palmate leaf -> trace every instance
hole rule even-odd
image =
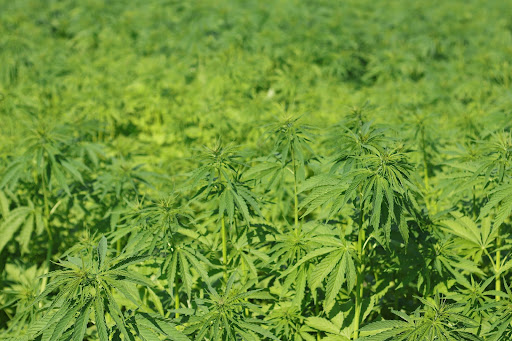
[[[249,290],[252,285],[254,285],[254,281],[248,282],[241,287],[236,282],[237,273],[235,272],[229,278],[223,290],[220,294],[214,287],[207,283],[209,295],[207,299],[202,300],[198,300],[199,309],[184,310],[182,309],[178,311],[191,316],[184,331],[184,333],[194,335],[194,340],[202,340],[206,339],[227,341],[247,338],[250,340],[256,340],[262,336],[268,339],[277,340],[273,334],[268,329],[264,328],[264,321],[257,319],[245,316],[244,311],[258,310],[258,306],[250,302],[249,298],[264,299],[272,297],[268,295],[262,295],[259,290]]]
[[[285,277],[301,266],[303,264],[311,260],[337,250],[337,248],[335,247],[324,247],[313,251],[302,258],[296,263],[294,265],[283,272],[280,277]]]
[[[330,312],[334,305],[336,297],[345,281],[347,282],[347,287],[350,292],[355,285],[356,279],[356,271],[354,262],[349,252],[346,251],[334,270],[330,274],[327,280],[326,289],[326,296],[324,300],[324,309],[326,312]]]
[[[491,196],[488,202],[482,209],[480,213],[480,218],[488,216],[494,208],[496,211],[496,216],[494,220],[494,227],[499,227],[512,213],[512,184],[504,184],[500,186],[491,192]]]
[[[309,192],[305,198],[300,204],[300,210],[307,208],[302,217],[306,216],[321,206],[332,205],[328,216],[331,217],[342,209],[348,200],[346,197],[346,191],[348,187],[347,180],[338,178],[331,175],[318,175],[306,180],[299,189],[299,193]]]
[[[315,290],[327,276],[329,274],[330,274],[340,261],[345,253],[343,250],[338,250],[329,253],[324,257],[320,263],[316,264],[314,268],[311,273],[309,284],[311,290]]]
[[[293,298],[292,303],[297,306],[300,306],[304,298],[307,280],[307,271],[305,267],[302,267],[297,270],[296,271],[296,276],[289,276],[289,282],[294,281],[295,281],[295,294]]]
[[[370,219],[370,224],[382,235],[387,246],[390,238],[391,222],[395,222],[398,226],[403,239],[407,244],[408,238],[408,233],[407,224],[405,224],[405,213],[413,214],[419,210],[412,194],[417,192],[417,188],[408,180],[410,165],[404,160],[406,155],[395,151],[387,151],[373,155],[369,155],[364,158],[363,163],[374,170],[372,175],[362,170],[359,176],[367,178],[362,180],[362,199],[365,203],[364,206],[372,206],[372,213]],[[379,226],[384,211],[387,217],[383,229]]]
[[[65,315],[61,318],[59,320],[53,327],[45,328],[43,333],[42,340],[58,340],[64,333],[70,324],[75,318],[76,313],[82,308],[80,304],[75,304],[74,306],[70,307],[70,309],[66,311]]]
[[[489,294],[500,298],[500,301],[487,301],[481,308],[491,312],[495,318],[492,321],[492,323],[486,334],[486,340],[497,341],[505,339],[511,335],[512,335],[512,327],[510,324],[512,321],[512,292],[510,287],[506,281],[503,281],[505,291],[488,291]]]
[[[282,273],[281,277],[291,276],[293,279],[297,274],[296,270],[300,269],[304,263],[319,259],[320,261],[313,268],[309,276],[308,283],[309,288],[313,291],[327,278],[326,291],[326,296],[324,300],[324,311],[329,312],[334,305],[336,296],[345,282],[348,290],[351,291],[355,284],[356,280],[356,272],[355,265],[349,243],[346,240],[334,238],[330,235],[326,236],[319,235],[312,240],[320,245],[325,245],[325,247],[315,250],[311,252],[302,258],[294,265]]]
[[[330,321],[324,318],[318,317],[308,317],[305,322],[309,326],[315,329],[329,333],[333,334],[337,334],[340,332],[340,328],[339,328]]]
[[[472,273],[478,274],[485,277],[485,274],[479,266],[474,261],[467,259],[461,257],[455,254],[451,253],[441,253],[435,260],[435,266],[441,274],[444,267],[447,271],[455,277],[459,276],[455,268]]]
[[[40,319],[33,322],[29,329],[29,335],[37,335],[43,333],[43,339],[53,340],[61,337],[68,326],[72,323],[70,339],[75,340],[83,340],[92,311],[94,313],[94,320],[100,341],[110,340],[110,330],[116,330],[120,332],[126,340],[135,340],[132,330],[128,328],[127,320],[123,315],[122,309],[112,292],[116,292],[130,301],[137,307],[143,305],[139,297],[134,297],[127,285],[139,285],[149,287],[153,285],[151,281],[136,271],[132,271],[127,268],[148,258],[148,256],[124,256],[112,259],[108,257],[108,244],[106,238],[102,237],[93,251],[83,250],[80,257],[68,256],[67,260],[61,260],[57,265],[63,266],[65,270],[56,270],[44,276],[52,278],[45,290],[33,301],[34,306],[44,300],[51,299],[51,305],[46,308],[48,312]],[[107,327],[107,320],[114,322],[114,329]],[[76,300],[76,295],[81,293],[81,300]],[[107,313],[110,319],[105,318]]]
[[[433,301],[419,298],[424,305],[423,307],[414,312],[413,316],[396,311],[392,312],[404,320],[380,321],[374,322],[360,329],[362,336],[357,340],[364,341],[432,341],[436,340],[457,341],[483,341],[480,337],[471,331],[479,324],[477,322],[463,315],[460,305],[449,304],[438,296],[437,294]]]
[[[286,170],[282,163],[276,160],[269,158],[259,158],[253,161],[258,162],[258,163],[247,170],[243,175],[244,179],[262,181],[260,182],[266,183],[265,189],[269,190],[272,188],[276,188],[279,184],[280,178],[282,178]]]
[[[26,163],[28,163],[28,157],[19,157],[10,163],[7,168],[4,172],[2,179],[0,182],[0,188],[4,188],[4,187],[9,185],[13,186],[16,185],[19,180],[23,175],[23,171],[26,170]]]
[[[488,217],[483,218],[479,224],[476,223],[470,218],[457,213],[451,213],[455,220],[445,220],[441,222],[444,230],[460,238],[461,242],[460,248],[464,248],[468,250],[467,253],[471,255],[473,259],[479,259],[485,252],[489,252],[489,249],[499,235],[499,225],[493,225],[491,219]]]
[[[249,275],[254,278],[258,278],[258,270],[263,262],[265,264],[270,262],[271,258],[264,252],[255,247],[254,244],[255,237],[247,231],[244,231],[237,239],[232,242],[232,250],[230,253],[230,262],[234,268],[243,269],[241,272],[243,276]]]
[[[166,274],[170,295],[174,298],[175,293],[172,287],[178,273],[188,296],[190,299],[193,285],[193,280],[196,276],[192,273],[192,269],[198,273],[203,281],[207,282],[210,280],[206,266],[209,262],[202,256],[195,250],[185,245],[175,245],[172,251],[167,257],[162,267],[163,272]]]
[[[47,310],[45,314],[37,321],[29,325],[27,331],[26,335],[26,339],[32,339],[37,337],[42,334],[46,331],[48,331],[46,338],[52,335],[53,331],[51,327],[55,327],[58,322],[66,316],[66,314],[69,310],[70,302],[66,302],[61,306],[55,309],[51,308]]]
[[[0,240],[0,253],[6,245],[18,231],[21,228],[19,239],[23,252],[28,251],[28,244],[34,228],[34,223],[40,224],[41,218],[37,216],[41,214],[33,207],[27,207],[23,206],[14,209],[7,214],[0,225],[0,234],[2,237]],[[37,225],[35,229],[40,230]]]
[[[53,124],[46,120],[39,120],[32,128],[24,132],[26,137],[23,144],[24,148],[22,155],[13,159],[8,166],[0,182],[0,188],[7,186],[14,188],[23,179],[35,177],[40,181],[39,185],[45,186],[44,190],[62,189],[69,197],[71,194],[70,185],[74,180],[84,184],[82,173],[90,170],[81,160],[77,159],[72,147],[76,137],[80,136],[84,133],[80,131],[76,131],[66,124]],[[68,176],[72,180],[67,180]]]
[[[241,213],[244,220],[245,220],[248,224],[250,220],[250,216],[248,207],[247,203],[243,197],[239,194],[237,190],[238,188],[235,187],[232,189],[233,193],[233,200],[236,206]]]
[[[408,226],[406,222],[406,214],[415,214],[419,209],[413,196],[419,192],[409,179],[410,165],[406,160],[406,155],[398,150],[387,150],[381,151],[373,147],[368,149],[374,153],[356,157],[356,165],[354,169],[340,175],[334,174],[316,176],[309,179],[302,185],[301,192],[308,192],[306,199],[302,202],[301,209],[306,209],[305,216],[321,206],[331,206],[328,217],[338,214],[350,200],[354,200],[354,205],[359,205],[362,210],[359,214],[369,211],[370,215],[369,225],[375,230],[375,237],[382,245],[389,245],[392,223],[396,224],[406,244],[409,237]]]
[[[409,323],[401,321],[379,321],[370,324],[360,329],[361,334],[368,332],[378,332],[378,334],[359,338],[358,340],[365,341],[375,341],[408,340],[402,336],[413,328]]]
[[[219,217],[227,216],[229,224],[234,221],[235,213],[237,210],[241,215],[243,220],[249,225],[252,216],[252,212],[261,217],[261,213],[257,197],[246,184],[238,181],[228,181],[227,185],[223,187],[219,194]]]
[[[99,340],[102,341],[108,341],[108,335],[107,326],[105,320],[105,311],[103,302],[103,298],[98,295],[98,296],[95,297],[94,302],[94,308],[95,322],[98,333]]]
[[[459,163],[457,162],[447,162],[445,165],[454,169],[444,173],[440,177],[440,186],[443,190],[442,198],[452,195],[457,196],[464,193],[471,193],[471,190],[476,186],[480,185],[483,182],[478,177],[479,174],[477,172],[479,165],[474,162]]]
[[[272,324],[275,336],[282,340],[315,340],[317,338],[307,333],[307,331],[312,331],[312,329],[304,324],[305,317],[302,316],[300,306],[294,305],[289,302],[285,302],[279,303],[269,312],[266,319]]]
[[[115,264],[108,269],[110,270],[119,270],[124,269],[131,265],[139,263],[151,257],[147,255],[138,255],[134,256],[121,257],[118,259],[114,259],[108,262],[108,264],[114,263]]]
[[[83,341],[87,326],[87,323],[89,319],[89,315],[91,310],[91,301],[90,301],[84,305],[81,310],[79,316],[76,320],[73,330],[72,340],[75,341]]]
[[[116,326],[120,332],[126,340],[134,341],[133,335],[128,331],[126,322],[118,305],[114,299],[112,295],[108,289],[105,289],[107,300],[107,308],[110,316],[115,323]]]
[[[53,164],[52,165],[52,175],[54,175],[55,179],[56,180],[58,185],[70,196],[71,196],[71,192],[66,180],[65,176],[58,165],[55,163]]]
[[[323,317],[315,316],[309,317],[305,319],[304,323],[307,328],[308,329],[302,328],[304,332],[315,333],[317,337],[313,339],[319,339],[320,334],[325,334],[320,340],[333,341],[349,341],[352,327],[345,322],[347,322],[343,313],[339,313],[332,317]],[[313,334],[307,334],[311,336]],[[307,340],[309,338],[304,338]]]
[[[274,141],[273,153],[278,155],[283,164],[287,164],[293,153],[293,157],[298,164],[299,168],[303,169],[306,159],[305,153],[309,153],[310,155],[314,155],[314,152],[310,146],[313,136],[312,132],[315,128],[310,125],[302,124],[300,121],[301,117],[294,117],[285,114],[281,120],[270,125],[266,132],[263,134],[270,137]]]
[[[171,321],[160,316],[155,314],[144,313],[138,312],[135,316],[136,327],[139,331],[140,335],[144,341],[161,341],[160,335],[165,336],[166,340],[179,341],[189,341],[189,338],[184,334],[176,329],[175,325]]]
[[[315,231],[318,227],[318,224],[305,223],[307,224],[301,224],[284,233],[278,234],[275,237],[274,245],[270,251],[271,257],[268,263],[272,262],[275,267],[279,268],[283,266],[291,266],[301,259],[309,252],[315,248],[316,244],[312,241],[315,236]]]
[[[246,223],[250,224],[251,213],[261,215],[258,198],[251,190],[247,181],[241,181],[242,175],[243,164],[235,159],[239,158],[234,152],[234,147],[228,146],[223,146],[219,141],[215,147],[211,148],[205,148],[206,151],[200,161],[202,165],[191,173],[188,181],[189,185],[185,186],[183,190],[199,187],[193,197],[216,201],[218,202],[218,216],[220,220],[227,215],[229,224],[233,222],[235,217],[235,213],[238,212]]]
[[[27,338],[31,339],[35,338],[41,334],[41,341],[45,341],[60,340],[68,338],[67,334],[71,334],[70,330],[73,334],[73,340],[77,339],[81,340],[84,338],[79,338],[82,332],[85,332],[84,322],[86,324],[88,320],[91,306],[91,300],[89,298],[82,300],[78,300],[74,299],[64,302],[63,305],[55,310],[50,308],[40,320],[30,325],[27,334]],[[68,330],[71,324],[73,327],[69,330]]]

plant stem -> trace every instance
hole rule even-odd
[[[496,240],[496,244],[497,248],[495,261],[496,273],[495,290],[497,291],[501,291],[501,281],[499,273],[501,266],[501,252],[499,249],[501,246],[501,239],[499,235],[499,233],[500,229],[498,227],[498,235]],[[500,301],[500,296],[496,295],[496,301]]]
[[[362,200],[362,196],[360,193],[360,209],[359,230],[357,244],[357,253],[360,259],[360,263],[357,275],[356,284],[356,299],[354,321],[354,331],[353,340],[357,339],[359,335],[359,329],[361,316],[362,304],[363,292],[364,270],[365,270],[363,257],[364,255],[363,243],[365,239],[365,231],[363,227],[364,221],[364,209]]]
[[[431,212],[430,194],[429,183],[428,165],[426,147],[425,137],[425,133],[424,128],[421,128],[421,146],[423,159],[424,175],[424,182],[426,193],[425,201],[426,207],[428,212]]]
[[[51,229],[49,225],[49,220],[50,214],[48,197],[46,179],[44,172],[41,176],[41,181],[43,196],[44,208],[43,221],[44,227],[48,235],[48,239],[47,252],[44,265],[44,273],[48,273],[50,270],[50,265],[52,253],[53,245],[53,235]],[[45,277],[42,283],[42,290],[44,291],[48,279]]]
[[[175,279],[175,296],[175,308],[176,310],[180,308],[179,294],[178,281],[178,276],[176,276]],[[179,313],[176,312],[175,314],[175,318],[179,318]]]
[[[364,265],[362,261],[363,251],[361,247],[361,240],[364,239],[364,229],[360,229],[359,233],[358,248],[358,253],[361,259],[361,263],[358,270],[356,282],[356,300],[354,322],[355,320],[354,335],[354,340],[358,338],[358,333],[360,324],[362,305],[363,291],[364,269]]]
[[[502,240],[501,240],[500,236],[501,224],[497,229],[496,245],[497,251],[496,250],[495,267],[496,274],[495,289],[497,291],[501,291],[501,279],[499,273],[501,269],[501,250],[498,249],[500,249]],[[495,296],[496,301],[500,301],[500,296]],[[501,183],[502,181],[501,180],[497,183]]]
[[[297,180],[296,163],[293,146],[291,152],[293,168],[294,182],[294,219],[295,225],[298,225],[298,220],[299,222],[298,215],[298,203],[297,184]]]
[[[426,145],[425,138],[425,132],[423,127],[421,130],[421,144],[423,156],[424,176],[424,180],[426,189],[428,190],[429,186],[428,164],[427,159]]]
[[[227,277],[227,266],[228,262],[227,257],[227,235],[225,225],[225,220],[224,216],[222,216],[221,221],[221,226],[222,246],[222,257],[224,265],[224,276]]]
[[[221,227],[222,249],[222,260],[224,267],[224,279],[227,280],[227,266],[228,262],[227,255],[227,233],[225,225],[225,219],[224,212],[222,212],[221,223]],[[221,172],[220,168],[217,169],[218,176],[218,180],[220,183],[221,176]],[[220,208],[220,203],[219,206]]]

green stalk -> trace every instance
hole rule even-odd
[[[496,244],[497,248],[495,262],[496,273],[495,290],[497,291],[501,291],[501,279],[499,274],[497,273],[500,271],[501,265],[501,252],[499,249],[501,246],[501,239],[499,235],[499,231],[500,229],[498,227],[498,235],[496,240]],[[500,301],[500,296],[496,295],[496,301]]]
[[[175,279],[175,289],[174,287],[175,293],[175,308],[176,310],[180,308],[179,294],[178,281],[178,276],[176,276]],[[179,318],[179,313],[176,312],[175,314],[175,318]]]
[[[497,248],[495,261],[496,275],[495,290],[497,291],[501,291],[501,279],[499,273],[499,272],[501,268],[501,250],[499,250],[501,246],[500,230],[501,225],[497,227],[496,248]],[[496,296],[496,301],[500,301],[500,297]],[[508,153],[504,156],[508,159]],[[501,180],[498,182],[500,183],[503,181]]]
[[[363,253],[361,242],[364,239],[365,235],[364,229],[361,228],[359,232],[359,237],[357,245],[357,250],[359,255],[361,259],[361,263],[358,270],[356,282],[356,300],[354,322],[355,320],[354,336],[354,340],[358,338],[358,335],[360,324],[362,306],[363,292],[364,270],[365,269],[364,265],[362,261]]]
[[[426,189],[428,190],[429,186],[429,179],[428,170],[427,155],[426,150],[425,135],[424,128],[422,128],[421,131],[421,140],[423,157],[424,175],[424,180]]]
[[[424,183],[427,194],[425,198],[425,202],[427,210],[427,211],[431,212],[430,194],[429,185],[429,178],[428,169],[427,154],[426,150],[425,133],[424,128],[421,128],[421,146],[423,159],[424,175]]]
[[[44,272],[45,274],[49,272],[53,246],[53,235],[51,229],[49,225],[49,220],[50,214],[48,196],[46,183],[46,179],[44,173],[41,176],[41,182],[42,186],[44,207],[43,224],[48,236],[48,241],[47,252],[44,265]],[[42,284],[42,292],[45,288],[47,283],[48,277],[44,277]]]
[[[225,220],[224,216],[222,216],[221,223],[222,247],[222,253],[223,261],[224,265],[225,277],[227,277],[227,266],[228,262],[227,257],[227,235],[225,225]]]
[[[299,222],[298,215],[298,208],[297,179],[296,163],[293,146],[291,152],[293,166],[294,184],[294,219],[295,225],[298,225],[298,220]]]
[[[226,281],[227,279],[227,266],[228,262],[227,255],[227,233],[225,225],[225,219],[224,212],[222,212],[221,223],[221,227],[222,249],[222,260],[224,267],[224,277]],[[221,172],[220,168],[217,168],[218,176],[218,180],[220,183],[221,176]],[[220,208],[220,203],[219,206]]]
[[[357,275],[356,284],[356,299],[355,310],[354,323],[355,321],[353,340],[357,339],[359,335],[359,331],[361,315],[362,306],[363,292],[364,270],[365,270],[363,257],[364,255],[363,242],[365,239],[365,232],[363,227],[364,221],[364,215],[362,197],[360,193],[360,209],[359,230],[357,244],[357,253],[360,259],[360,263]]]

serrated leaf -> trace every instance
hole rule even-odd
[[[104,235],[102,237],[99,242],[97,248],[98,261],[99,265],[99,269],[102,269],[103,267],[107,252],[107,240]]]
[[[0,234],[3,238],[0,238],[0,253],[5,246],[12,238],[12,237],[23,223],[32,210],[31,208],[27,207],[20,207],[11,211],[7,217],[6,216],[4,220],[0,226]]]
[[[332,322],[324,318],[316,317],[308,317],[305,321],[307,325],[318,330],[323,331],[330,333],[337,334],[340,332],[340,328],[336,327]]]
[[[105,321],[105,313],[104,309],[103,300],[100,295],[97,295],[94,300],[94,310],[96,327],[98,332],[98,336],[100,341],[108,341],[108,334],[107,327]]]
[[[73,341],[83,341],[89,319],[90,312],[91,308],[91,300],[84,305],[80,311],[79,317],[77,318],[73,329],[74,329],[73,333],[72,338]]]

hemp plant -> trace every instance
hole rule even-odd
[[[180,332],[173,328],[163,328],[159,325],[167,323],[162,317],[153,317],[143,311],[139,313],[142,302],[132,293],[131,286],[136,285],[151,287],[153,282],[136,272],[128,270],[129,266],[147,260],[148,256],[124,255],[112,258],[108,256],[108,243],[106,238],[102,237],[94,249],[89,248],[56,263],[63,269],[50,272],[44,276],[52,279],[44,291],[34,299],[33,305],[40,306],[38,313],[42,316],[22,331],[22,339],[30,340],[40,335],[42,340],[83,340],[86,333],[91,312],[94,316],[95,336],[102,341],[110,340],[110,335],[121,334],[127,340],[135,340],[135,335],[139,335],[145,340],[151,340],[156,330],[172,340],[187,340]],[[124,313],[119,304],[120,297],[127,299],[132,307],[133,311]],[[134,317],[136,322],[135,326],[128,322]],[[112,325],[107,324],[106,315],[112,321]]]
[[[251,216],[261,214],[258,202],[256,196],[251,190],[247,182],[242,180],[242,176],[244,165],[239,159],[234,147],[229,145],[225,146],[218,141],[214,147],[210,148],[205,147],[202,152],[200,158],[201,166],[192,172],[189,179],[190,187],[196,190],[193,198],[197,200],[201,199],[213,204],[214,212],[220,222],[220,232],[222,243],[222,262],[227,274],[228,254],[228,237],[229,228],[226,228],[226,222],[229,227],[233,225],[238,215],[245,224],[250,227]],[[242,226],[235,226],[238,233]]]

